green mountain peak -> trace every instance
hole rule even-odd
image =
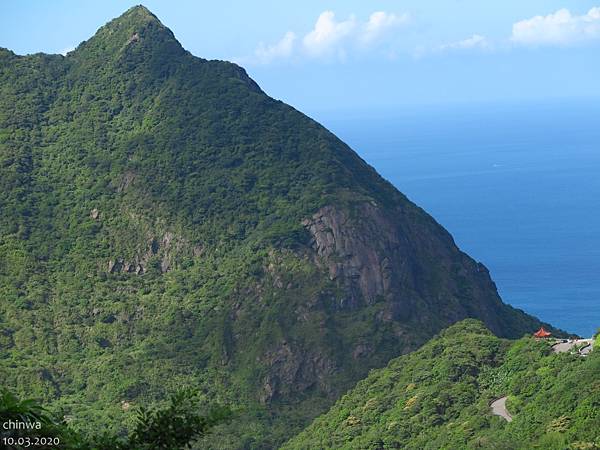
[[[152,12],[142,5],[138,5],[131,8],[120,16],[112,20],[98,30],[94,36],[80,45],[74,54],[92,53],[88,56],[109,58],[126,53],[143,53],[147,54],[154,53],[167,53],[173,56],[184,53],[183,49],[172,33]]]
[[[115,19],[116,20],[123,19],[121,18],[135,16],[143,19],[154,20],[160,22],[160,21],[148,8],[141,4],[140,5],[136,5],[132,7],[123,13],[119,18]]]
[[[118,32],[123,29],[130,27],[137,28],[138,32],[149,26],[155,26],[164,30],[168,30],[157,17],[148,9],[142,5],[138,5],[129,9],[120,16],[110,21],[103,27],[100,30],[106,29],[112,32]]]

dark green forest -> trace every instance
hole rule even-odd
[[[171,398],[183,389],[193,389],[198,406],[232,409],[234,420],[214,423],[213,434],[198,433],[197,448],[276,448],[307,426],[374,368],[382,368],[393,358],[415,350],[441,330],[465,318],[478,318],[497,336],[517,339],[541,326],[537,319],[502,303],[485,266],[460,251],[449,234],[433,218],[411,202],[328,130],[293,108],[266,95],[239,65],[195,57],[181,47],[171,31],[141,5],[110,22],[66,56],[41,54],[21,56],[0,47],[0,381],[14,399],[36,399],[56,422],[67,416],[69,429],[87,443],[97,438],[98,431],[123,440],[132,434],[141,409],[167,407]]]
[[[150,450],[160,449],[171,450],[190,448],[198,439],[203,437],[217,424],[226,422],[232,418],[232,411],[227,408],[214,406],[208,411],[202,414],[203,406],[197,402],[197,393],[190,390],[181,390],[174,394],[160,407],[154,406],[149,408],[137,407],[127,429],[115,434],[104,431],[84,435],[69,425],[69,417],[50,412],[35,399],[20,399],[7,389],[1,389],[0,394],[0,423],[4,424],[0,432],[0,444],[3,449],[42,448],[46,449],[57,448],[72,450]],[[19,429],[14,423],[37,424],[30,429]]]

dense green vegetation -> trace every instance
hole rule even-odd
[[[231,418],[231,411],[222,407],[214,408],[205,415],[201,415],[202,405],[198,404],[196,393],[189,390],[175,393],[164,406],[149,408],[136,408],[134,418],[131,423],[131,431],[125,435],[112,435],[107,432],[85,437],[69,426],[68,420],[64,417],[54,416],[33,399],[21,400],[6,389],[1,389],[0,394],[0,424],[7,425],[0,429],[0,446],[9,450],[31,447],[48,449],[57,448],[68,450],[152,450],[156,449],[177,450],[189,448],[198,439],[206,435],[214,426]],[[28,424],[31,428],[24,428],[22,424]]]
[[[548,342],[526,337],[516,341],[502,340],[492,335],[479,321],[466,320],[447,329],[416,352],[392,360],[386,368],[374,370],[353,389],[341,398],[330,411],[316,419],[308,428],[285,445],[285,449],[466,449],[480,448],[513,450],[548,449],[600,449],[600,351],[592,352],[587,358],[568,353],[553,354]],[[494,399],[508,395],[507,408],[514,420],[510,423],[490,413],[490,404]]]
[[[484,267],[459,251],[446,231],[381,177],[334,135],[298,111],[265,95],[240,67],[223,61],[205,61],[186,52],[167,29],[144,7],[135,7],[108,24],[66,56],[40,54],[21,56],[0,48],[0,381],[19,397],[41,399],[51,413],[70,416],[70,427],[87,439],[101,427],[111,436],[123,435],[137,408],[161,401],[182,387],[194,387],[202,404],[223,403],[240,410],[237,420],[218,429],[218,440],[198,443],[203,448],[272,448],[291,437],[375,367],[382,367],[392,358],[416,348],[441,329],[465,317],[479,317],[503,337],[518,337],[540,326],[536,319],[502,304]],[[327,265],[353,254],[335,255],[322,265],[303,221],[326,205],[334,205],[355,222],[370,219],[359,216],[365,204],[380,212],[388,228],[388,240],[381,243],[381,270],[396,264],[389,292],[366,299],[348,291],[363,282],[353,274],[337,279],[327,272]],[[381,230],[375,228],[355,240],[376,244]]]

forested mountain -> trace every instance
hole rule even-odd
[[[415,349],[442,329],[466,317],[479,318],[499,337],[519,337],[541,326],[537,319],[502,303],[486,268],[460,251],[449,234],[435,220],[401,194],[332,133],[288,105],[267,96],[237,64],[199,59],[183,49],[167,27],[140,5],[107,24],[66,56],[39,54],[21,56],[0,48],[0,380],[17,394],[40,398],[68,417],[72,426],[84,431],[121,430],[135,406],[163,399],[182,386],[199,388],[205,401],[232,405],[239,409],[237,420],[219,432],[218,443],[204,441],[203,446],[223,448],[271,448],[291,437],[375,367],[383,367],[390,359]]]

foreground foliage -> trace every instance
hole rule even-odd
[[[6,389],[1,389],[0,394],[0,424],[15,422],[34,424],[39,423],[41,428],[29,429],[0,430],[0,438],[12,439],[41,437],[45,439],[56,438],[60,445],[34,445],[35,448],[59,448],[67,450],[148,450],[156,449],[171,450],[181,450],[189,448],[197,439],[206,435],[213,427],[230,419],[232,414],[229,409],[222,407],[215,407],[205,415],[200,414],[202,408],[197,399],[197,394],[189,390],[180,391],[172,396],[164,406],[148,408],[136,408],[130,432],[126,437],[104,433],[93,436],[83,436],[70,426],[64,418],[60,418],[50,412],[34,399],[21,400]],[[8,445],[1,448],[14,449],[23,448],[18,445]]]

